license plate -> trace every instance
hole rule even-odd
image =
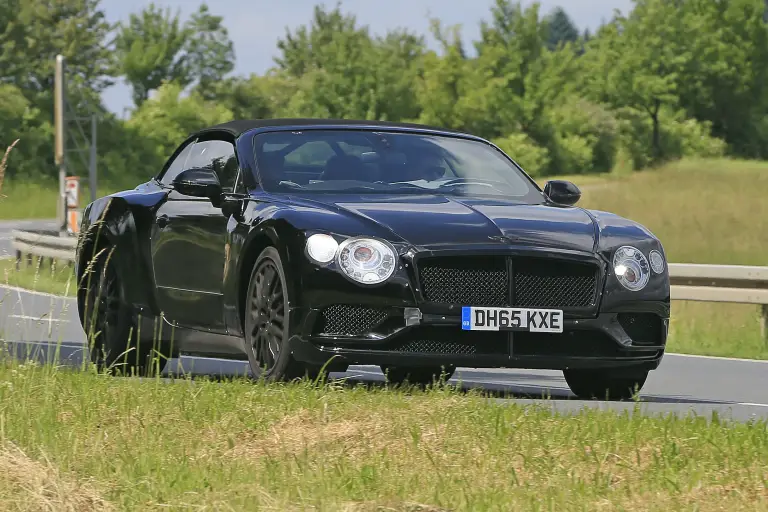
[[[551,309],[508,308],[486,307],[462,307],[462,330],[469,330],[489,331],[508,330],[559,333],[563,333],[563,311]]]

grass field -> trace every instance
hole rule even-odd
[[[342,510],[346,511],[531,510],[768,510],[768,429],[765,423],[726,425],[701,419],[653,418],[587,410],[574,417],[554,417],[546,411],[489,401],[478,394],[445,389],[406,392],[378,387],[298,384],[269,386],[243,381],[232,382],[137,380],[8,363],[0,366],[0,505],[4,510]]]
[[[31,219],[51,219],[56,218],[56,212],[58,192],[56,183],[35,183],[15,181],[7,181],[1,185],[3,190],[0,194],[0,220]],[[82,207],[90,202],[90,193],[87,183],[83,180],[80,184],[79,199]],[[98,187],[98,198],[123,188],[113,185],[107,184]]]

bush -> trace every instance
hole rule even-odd
[[[600,105],[581,98],[571,98],[562,104],[552,109],[547,115],[552,131],[551,151],[553,158],[552,173],[573,174],[595,172],[608,172],[613,167],[617,149],[618,129],[617,121],[611,112]]]
[[[665,161],[688,157],[720,157],[725,154],[727,147],[726,142],[711,135],[711,123],[688,118],[681,112],[663,108],[659,113],[661,152],[661,160]],[[635,110],[623,109],[618,111],[619,123],[619,144],[618,152],[621,156],[622,166],[636,170],[650,167],[657,162],[653,162],[652,123],[648,115]]]
[[[529,137],[525,134],[521,133],[516,133],[493,141],[497,146],[514,160],[531,176],[538,176],[543,174],[550,164],[551,160],[547,149],[538,145]]]

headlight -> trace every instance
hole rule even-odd
[[[377,284],[385,281],[391,277],[395,270],[396,256],[395,250],[388,244],[382,241],[368,238],[357,237],[345,240],[340,246],[337,257],[337,263],[342,272],[355,281],[365,284]]]
[[[649,254],[650,265],[652,269],[655,273],[660,274],[664,271],[665,266],[665,262],[663,257],[661,253],[656,250],[652,250]]]
[[[641,291],[647,284],[650,277],[650,269],[648,260],[639,249],[629,246],[621,246],[615,253],[613,259],[613,265],[615,274],[619,282],[627,289],[631,291]]]
[[[326,264],[332,261],[336,255],[339,245],[334,238],[329,235],[323,234],[315,234],[308,237],[306,246],[309,257],[321,264]]]

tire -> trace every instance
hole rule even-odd
[[[387,382],[400,385],[406,383],[419,386],[425,386],[434,383],[446,382],[452,377],[455,372],[456,368],[452,366],[442,367],[437,366],[409,367],[381,366],[381,370],[386,376]]]
[[[112,247],[105,247],[97,251],[89,274],[81,276],[82,283],[78,283],[78,303],[81,321],[89,347],[90,359],[99,372],[110,371],[124,375],[147,375],[154,365],[150,359],[152,348],[149,344],[138,345],[137,327],[133,315],[133,309],[125,300],[125,292],[122,279],[117,270],[115,263],[115,252]],[[166,360],[161,357],[159,361],[159,369],[161,372]]]
[[[603,400],[626,400],[634,397],[635,392],[639,393],[645,383],[648,376],[648,370],[613,371],[597,370],[578,370],[572,369],[563,371],[564,377],[570,389],[578,398],[586,400],[594,399]]]
[[[268,382],[289,381],[306,377],[316,379],[320,374],[320,367],[302,365],[291,356],[289,347],[290,331],[290,311],[284,306],[290,302],[285,272],[279,253],[274,247],[266,247],[258,257],[252,269],[244,306],[245,330],[244,341],[252,378],[256,380],[262,379]]]

